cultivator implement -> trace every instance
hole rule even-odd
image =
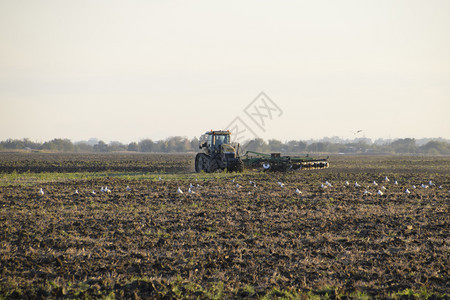
[[[247,151],[242,157],[242,161],[246,167],[255,168],[261,168],[265,171],[279,171],[283,172],[291,170],[309,169],[307,170],[316,169],[324,169],[329,167],[328,158],[313,158],[308,155],[304,156],[281,156],[280,153],[274,153],[268,154],[251,151]]]

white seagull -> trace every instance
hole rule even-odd
[[[189,187],[188,193],[191,194],[195,194],[195,192],[190,188]]]
[[[297,188],[295,192],[298,194],[302,194],[302,192]]]
[[[40,188],[39,193],[40,195],[44,195],[44,192],[42,188]]]
[[[357,188],[361,186],[356,182],[355,181],[355,187]]]
[[[389,182],[390,181],[388,177],[386,176],[384,180],[386,181],[384,182]]]
[[[406,195],[407,194],[410,194],[411,193],[408,188],[405,190]]]
[[[379,186],[378,185],[376,181],[373,181],[373,185],[375,186]]]
[[[347,181],[345,181],[345,185],[348,186],[349,186],[349,182]]]
[[[363,132],[363,130],[359,130],[355,131],[351,131],[355,136],[361,132]]]
[[[380,196],[384,195],[382,194],[384,193],[380,190],[378,190],[377,194]]]
[[[180,187],[178,187],[177,192],[179,194],[183,194],[183,192]]]
[[[281,182],[278,182],[278,185],[283,188],[284,186],[285,185]]]

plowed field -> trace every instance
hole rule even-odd
[[[365,297],[395,298],[407,295],[421,298],[449,296],[449,250],[450,158],[378,157],[330,157],[330,169],[280,173],[265,173],[259,172],[200,174],[193,173],[192,155],[135,157],[124,155],[103,156],[99,159],[69,155],[59,157],[61,169],[55,167],[54,159],[22,155],[19,160],[2,153],[0,173],[0,297],[13,298],[164,298],[253,298],[272,297],[305,298],[317,295],[330,298]],[[26,170],[26,159],[46,171],[71,172],[65,167],[67,160],[80,167],[72,172],[82,172],[83,176],[68,173],[52,174],[34,174],[35,169]],[[104,169],[88,169],[93,160],[111,167]],[[130,164],[143,169],[128,169]],[[14,171],[13,165],[20,165],[21,169]]]

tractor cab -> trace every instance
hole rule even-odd
[[[222,145],[229,145],[230,143],[230,134],[232,134],[228,131],[210,131],[202,135],[200,139],[200,143],[199,148],[203,150],[206,154],[210,155],[217,154],[221,152]]]

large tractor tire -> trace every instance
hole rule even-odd
[[[207,171],[209,172],[207,173],[212,173],[219,169],[219,164],[217,160],[215,159],[211,159],[210,162],[209,166]]]
[[[195,171],[198,173],[202,171],[207,172],[209,171],[210,165],[210,159],[206,154],[202,153],[198,153],[196,156],[195,161]]]

